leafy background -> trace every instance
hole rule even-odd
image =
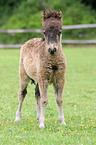
[[[85,24],[92,24],[96,23],[96,9],[95,0],[92,0],[91,2],[88,0],[83,0],[79,1],[75,0],[2,0],[4,1],[0,1],[0,29],[37,29],[42,28],[42,11],[49,8],[57,10],[61,9],[63,16],[63,25]],[[67,30],[63,31],[63,39],[96,39],[96,28],[93,28],[89,29],[85,29],[71,30]],[[35,37],[40,37],[43,35],[34,33],[30,34],[29,33],[27,34],[16,34],[12,35],[8,34],[0,34],[0,43],[7,44],[23,43],[29,39]]]

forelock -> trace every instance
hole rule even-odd
[[[50,11],[49,10],[46,14],[46,20],[50,18],[53,18],[58,19],[58,12],[54,10]]]

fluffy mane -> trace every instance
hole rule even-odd
[[[51,18],[54,18],[60,20],[62,19],[62,14],[60,10],[58,12],[54,10],[50,10],[52,11],[46,11],[48,12],[43,11],[43,21],[45,21]]]

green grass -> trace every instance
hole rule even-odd
[[[48,93],[49,102],[46,108],[45,116],[46,120],[45,123],[46,129],[39,129],[39,123],[36,119],[36,109],[34,93],[34,85],[29,84],[28,89],[28,93],[25,100],[23,105],[22,112],[21,122],[14,122],[15,116],[16,111],[18,106],[18,99],[19,79],[19,75],[18,71],[20,50],[6,49],[7,50],[1,49],[0,52],[0,144],[3,145],[26,145],[24,144],[31,145],[46,145],[44,144],[51,145],[87,145],[96,144],[96,47],[90,48],[92,47],[86,48],[69,48],[65,46],[64,50],[67,60],[67,64],[66,81],[65,90],[63,94],[64,100],[64,111],[65,119],[67,126],[60,126],[58,119],[58,112],[55,97],[54,91],[52,86],[49,86]]]

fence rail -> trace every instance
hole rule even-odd
[[[13,33],[42,33],[42,29],[10,29],[6,30],[0,30],[0,33],[10,33],[8,34]],[[80,25],[74,25],[62,26],[62,28],[63,30],[74,29],[89,28],[96,28],[96,24],[82,24]]]
[[[0,33],[8,33],[10,34],[13,33],[11,34],[16,33],[42,33],[42,30],[40,29],[9,29],[7,30],[0,30]]]
[[[96,40],[62,40],[62,44],[96,44]],[[0,48],[19,48],[23,45],[21,44],[8,44],[4,45],[2,44],[1,43]]]
[[[96,44],[96,40],[62,40],[62,43],[69,44]]]
[[[0,48],[19,48],[23,45],[21,44],[5,44],[7,45],[2,44],[1,43]]]
[[[42,33],[42,29],[9,29],[7,30],[0,30],[0,33],[6,33],[14,35],[12,34],[16,33]],[[96,28],[96,24],[82,24],[80,25],[74,25],[62,26],[62,28],[63,30],[74,29],[89,28]],[[96,44],[96,40],[62,40],[62,43],[69,44]],[[13,44],[7,45],[9,44],[3,45],[5,44],[1,44],[0,47],[1,48],[20,48],[22,44]]]
[[[74,25],[62,26],[62,29],[65,30],[71,29],[75,29],[88,28],[96,28],[96,24],[81,24],[77,25]]]

